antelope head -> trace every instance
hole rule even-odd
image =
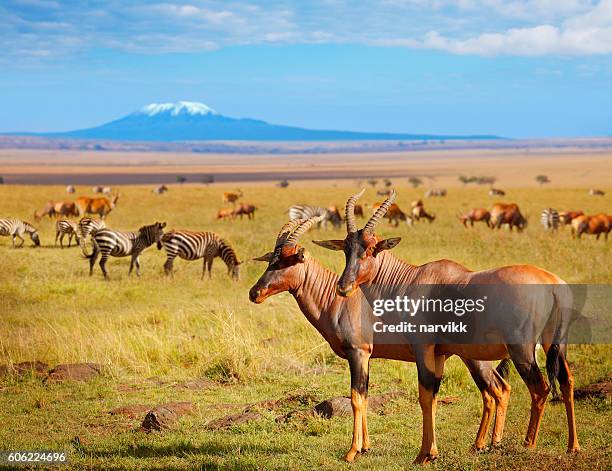
[[[252,302],[259,304],[269,297],[282,292],[296,289],[301,283],[304,274],[303,265],[307,257],[305,249],[298,244],[299,237],[309,230],[313,225],[319,223],[324,217],[319,216],[308,219],[299,219],[288,222],[283,226],[276,239],[274,250],[252,260],[267,262],[268,266],[257,282],[252,287],[249,292],[249,297]]]
[[[380,220],[386,213],[395,200],[396,194],[394,189],[386,200],[378,207],[372,216],[362,229],[358,229],[355,220],[354,208],[357,200],[361,197],[365,190],[364,189],[349,198],[346,205],[346,215],[347,235],[344,240],[312,241],[318,245],[333,250],[342,250],[345,254],[345,268],[337,283],[336,290],[338,294],[344,297],[350,296],[361,284],[371,282],[377,271],[377,255],[384,250],[392,249],[400,242],[401,238],[380,239],[375,233],[376,226]]]

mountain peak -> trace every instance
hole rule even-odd
[[[182,114],[193,115],[207,115],[211,114],[214,115],[218,114],[215,110],[202,103],[186,101],[180,101],[175,103],[152,103],[141,108],[139,112],[140,114],[144,114],[148,116],[155,116],[161,114],[168,114],[172,116],[177,116]]]

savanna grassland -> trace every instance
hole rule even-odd
[[[381,360],[372,361],[371,394],[402,390],[408,393],[385,406],[382,412],[369,414],[373,450],[350,466],[340,460],[349,447],[353,419],[308,417],[277,423],[274,418],[293,409],[303,409],[329,397],[349,394],[349,370],[305,319],[287,292],[256,306],[248,301],[248,290],[264,270],[264,264],[249,260],[270,250],[290,204],[301,202],[322,205],[342,205],[355,186],[335,187],[332,181],[280,189],[270,185],[244,186],[244,201],[258,205],[255,221],[214,221],[223,191],[233,186],[173,185],[163,197],[152,194],[150,186],[121,186],[118,207],[108,216],[109,227],[128,231],[155,221],[166,221],[169,227],[215,231],[232,242],[243,262],[240,282],[231,281],[221,260],[215,260],[212,279],[200,279],[202,263],[176,260],[174,277],[163,276],[164,254],[151,246],[142,256],[142,277],[127,277],[129,259],[111,259],[107,265],[111,281],[105,282],[97,265],[92,278],[88,276],[88,264],[78,248],[53,248],[54,224],[48,218],[38,223],[43,246],[35,249],[27,239],[24,249],[10,249],[10,238],[0,238],[0,365],[39,359],[49,364],[91,362],[105,365],[104,375],[89,382],[44,383],[36,377],[0,377],[0,450],[41,449],[67,451],[73,468],[128,469],[400,469],[409,468],[420,444],[420,419],[415,365]],[[612,283],[611,244],[588,236],[577,242],[566,229],[555,235],[544,234],[538,219],[542,208],[582,209],[587,213],[612,212],[611,197],[588,197],[587,188],[511,188],[504,200],[517,202],[531,223],[524,233],[494,232],[481,225],[465,230],[458,222],[455,213],[493,203],[485,188],[449,188],[449,197],[426,199],[426,207],[438,215],[435,222],[394,229],[381,222],[379,231],[383,236],[400,235],[403,240],[394,252],[415,265],[439,258],[450,258],[477,270],[505,264],[531,263],[553,271],[570,283]],[[504,438],[499,448],[477,455],[469,451],[478,427],[481,411],[480,395],[459,359],[449,360],[440,395],[459,398],[438,408],[437,427],[440,456],[435,469],[611,469],[612,449],[609,432],[612,410],[609,400],[592,399],[577,401],[577,427],[583,451],[574,457],[565,453],[567,435],[564,408],[560,403],[548,403],[535,452],[523,449],[522,440],[528,422],[529,394],[514,369],[510,379],[513,389]],[[108,414],[113,407],[134,404],[155,405],[172,401],[193,401],[198,408],[195,414],[183,417],[172,431],[147,434],[138,429],[143,415],[133,418]],[[27,219],[49,199],[66,199],[64,186],[0,186],[0,217],[12,216]],[[569,357],[579,387],[612,375],[611,346],[569,346]],[[273,410],[262,408],[260,419],[222,431],[209,431],[204,426],[213,419],[241,411],[249,403],[297,396]],[[313,231],[302,238],[311,255],[336,272],[343,270],[343,256],[312,245],[315,238],[343,238],[343,230]],[[405,180],[397,183],[399,207],[408,208],[410,201],[422,195],[422,190],[408,189]],[[202,377],[213,380],[215,385],[200,392],[176,386],[183,381]],[[370,204],[380,200],[370,188],[362,200]]]

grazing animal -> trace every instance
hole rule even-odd
[[[411,334],[414,343],[404,342],[417,364],[420,403],[423,419],[422,445],[414,463],[422,464],[435,460],[438,454],[435,433],[435,415],[438,391],[443,372],[443,362],[439,356],[456,354],[465,359],[489,360],[510,358],[531,393],[531,415],[524,444],[529,448],[535,447],[546,400],[550,388],[544,379],[535,358],[536,343],[539,338],[546,355],[546,368],[552,386],[556,378],[559,382],[566,411],[568,430],[568,452],[580,451],[576,430],[574,409],[573,378],[565,356],[567,347],[558,336],[567,330],[569,319],[560,310],[572,304],[572,294],[564,281],[552,273],[531,265],[509,266],[474,272],[453,261],[442,260],[415,266],[397,258],[389,251],[400,242],[401,238],[381,239],[375,233],[376,226],[394,200],[395,193],[388,198],[362,229],[358,230],[352,212],[352,206],[365,190],[348,199],[346,211],[347,235],[344,240],[321,241],[316,243],[328,249],[345,251],[345,269],[336,284],[336,292],[345,298],[361,292],[360,286],[410,287],[423,285],[434,297],[436,292],[430,285],[456,286],[463,289],[485,285],[501,287],[496,293],[504,298],[503,302],[515,318],[512,322],[526,338],[524,344],[495,343],[463,344],[432,344],[427,338]],[[368,361],[372,354],[372,345],[367,342],[354,343],[356,350],[351,368],[359,377],[367,378]],[[365,381],[353,391],[353,406],[361,412],[365,401]],[[480,323],[490,322],[493,326],[500,321],[497,314],[485,310],[478,313]],[[533,295],[531,291],[519,290],[517,285],[541,285],[542,289]],[[534,328],[533,337],[527,334],[529,328]],[[536,319],[543,319],[545,323],[538,326]],[[428,320],[435,324],[435,317]],[[422,316],[428,316],[423,312],[418,313]],[[362,444],[358,439],[357,448]]]
[[[85,257],[89,259],[90,267],[90,277],[93,273],[93,267],[99,255],[101,256],[99,264],[105,279],[108,279],[108,274],[105,266],[107,261],[110,256],[117,257],[131,256],[131,260],[128,275],[132,273],[135,265],[137,276],[140,276],[140,263],[139,256],[145,249],[159,241],[163,234],[163,229],[166,225],[166,223],[155,222],[154,224],[141,227],[137,232],[121,232],[109,229],[100,229],[92,234],[93,250],[91,255]]]
[[[434,214],[430,214],[425,210],[423,201],[421,199],[411,202],[411,209],[412,217],[415,221],[419,221],[421,219],[427,219],[430,223],[434,221],[437,216]]]
[[[604,196],[605,194],[606,193],[602,190],[598,189],[590,189],[589,191],[589,195],[592,196]]]
[[[409,226],[411,226],[413,222],[413,218],[401,210],[398,205],[394,203],[389,209],[385,216],[388,220],[390,225],[397,228],[401,222],[405,222]],[[373,205],[373,211],[376,211],[380,207],[382,203],[378,203]]]
[[[612,216],[601,213],[593,216],[587,216],[582,220],[581,220],[576,229],[576,236],[580,239],[582,234],[595,235],[597,241],[603,233],[606,241],[608,240],[608,235],[612,228]]]
[[[112,191],[111,187],[106,186],[108,187],[102,187],[102,193],[106,195],[111,195]]]
[[[511,232],[515,226],[520,233],[527,225],[527,220],[521,213],[517,204],[513,203],[505,204],[507,203],[495,203],[490,211],[491,219],[491,228],[499,229],[502,225],[507,224]]]
[[[334,228],[339,228],[342,223],[342,218],[336,206],[332,206],[326,209],[326,208],[310,205],[294,205],[289,208],[289,220],[305,219],[309,219],[314,217],[323,216],[321,220],[321,224],[323,228],[327,228],[327,224],[331,223]]]
[[[428,190],[425,194],[425,197],[443,197],[447,196],[447,190],[444,188],[433,188]]]
[[[237,192],[224,192],[223,195],[222,199],[223,203],[229,203],[234,204],[237,200],[243,196],[243,192],[240,190],[235,191]]]
[[[488,193],[490,197],[491,196],[505,196],[506,194],[506,192],[504,190],[496,188],[491,188]]]
[[[15,218],[5,218],[0,220],[0,236],[12,236],[12,247],[16,249],[15,242],[16,237],[21,240],[21,244],[17,247],[23,247],[25,240],[22,236],[27,233],[30,237],[35,246],[40,246],[40,240],[37,229],[29,223]]]
[[[561,224],[566,225],[570,225],[573,219],[580,216],[584,215],[584,211],[564,211],[566,212],[561,212],[559,213],[560,219]]]
[[[588,222],[589,216],[583,214],[571,219],[570,223],[571,231],[572,236],[577,235],[580,228],[583,223]]]
[[[79,230],[77,224],[71,221],[65,219],[61,219],[56,221],[56,228],[55,245],[57,245],[59,238],[60,246],[63,250],[63,240],[66,235],[68,235],[68,247],[70,247],[73,238],[76,238],[76,243],[80,245],[80,239]]]
[[[559,212],[555,209],[551,208],[547,208],[542,211],[540,220],[543,227],[546,232],[550,231],[554,232],[557,231],[560,225],[560,217]]]
[[[233,219],[235,215],[233,209],[231,208],[222,208],[218,210],[216,217],[216,219],[220,220],[221,219]]]
[[[94,194],[98,194],[103,193],[103,187],[101,186],[94,186],[92,187],[92,191]]]
[[[473,208],[468,212],[462,215],[458,215],[459,220],[466,228],[468,223],[473,227],[475,222],[484,222],[489,228],[490,226],[491,215],[489,211],[483,208]]]
[[[164,270],[167,276],[172,273],[173,263],[174,259],[178,256],[183,259],[191,261],[203,258],[202,280],[207,269],[210,279],[212,265],[214,258],[219,257],[224,261],[228,269],[228,273],[234,281],[239,279],[239,267],[242,262],[239,261],[236,253],[232,246],[225,240],[221,238],[216,234],[211,232],[196,232],[185,230],[175,230],[173,229],[163,235],[157,245],[158,249],[164,248],[167,255],[167,259],[164,265]]]
[[[100,219],[89,217],[84,217],[79,220],[78,224],[79,244],[81,247],[84,256],[88,257],[90,254],[87,253],[85,244],[88,236],[93,234],[97,231],[106,227],[105,221]]]
[[[77,191],[76,190],[75,186],[71,185],[68,185],[66,188],[66,192],[69,194],[73,194]]]
[[[56,216],[72,217],[73,216],[75,217],[79,215],[79,213],[75,202],[69,201],[60,201],[54,203],[54,212]]]
[[[52,201],[48,201],[45,205],[42,210],[34,212],[34,218],[36,221],[40,221],[44,216],[48,216],[50,218],[54,216],[55,216],[55,203]]]
[[[255,211],[257,210],[257,207],[251,204],[245,203],[240,203],[237,208],[233,212],[235,216],[240,216],[240,220],[246,215],[249,220],[254,219],[255,215]]]
[[[87,214],[98,214],[102,220],[116,207],[120,194],[117,194],[110,199],[103,197],[98,198],[82,197],[77,198],[76,204],[79,216],[83,217]]]
[[[162,195],[164,193],[168,191],[168,187],[164,184],[162,184],[153,189],[153,193],[158,195]]]
[[[367,423],[367,396],[369,372],[369,358],[382,358],[414,362],[415,358],[408,347],[398,342],[392,345],[383,343],[377,333],[370,339],[364,337],[362,306],[368,306],[361,290],[349,299],[336,295],[337,274],[327,269],[308,254],[298,243],[300,237],[324,216],[304,220],[294,220],[284,225],[276,239],[274,250],[253,260],[268,262],[267,269],[249,291],[250,300],[259,305],[269,297],[287,291],[292,295],[306,318],[325,339],[336,354],[349,361],[351,376],[351,399],[354,423],[352,446],[344,458],[351,462],[358,453],[368,451],[370,444]],[[510,393],[510,387],[503,378],[507,373],[507,362],[502,362],[496,371],[487,361],[464,360],[483,397],[483,416],[474,447],[479,450],[484,448],[489,425],[494,412],[496,416],[492,442],[496,445],[502,438],[506,409]],[[374,317],[370,310],[368,320],[373,323]]]

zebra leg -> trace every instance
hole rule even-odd
[[[109,254],[103,252],[100,260],[99,265],[103,273],[105,279],[108,279],[108,274],[105,267],[107,261],[109,257]]]
[[[60,242],[60,246],[63,250],[63,241],[65,234],[66,233],[61,233],[59,238]]]
[[[92,276],[93,272],[93,268],[98,257],[99,253],[99,247],[94,241],[93,245],[93,249],[92,253],[89,258],[90,264],[90,268],[89,275]]]
[[[13,237],[13,248],[15,248],[15,238],[19,238],[21,240],[21,244],[16,248],[22,248],[25,242],[25,240],[19,233],[15,233]]]
[[[210,280],[211,278],[211,271],[214,258],[214,257],[211,256],[207,261],[207,266],[208,276]]]
[[[168,253],[166,262],[164,264],[164,271],[165,275],[170,275],[172,274],[173,266],[173,261],[176,255],[170,254]]]
[[[60,233],[59,231],[56,231],[55,241],[54,245],[57,246],[58,242],[58,240]]]
[[[140,255],[136,256],[134,261],[136,268],[136,273],[139,278],[141,276],[140,269],[140,265],[139,256]]]

